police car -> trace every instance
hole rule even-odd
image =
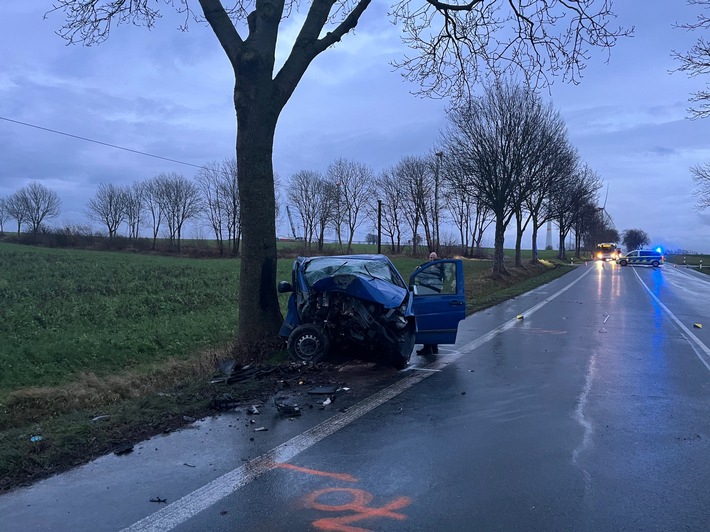
[[[622,266],[631,265],[650,265],[654,267],[657,267],[664,263],[664,257],[659,250],[633,250],[624,255],[619,256],[616,260],[616,263]]]

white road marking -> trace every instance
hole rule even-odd
[[[190,519],[275,467],[280,463],[286,462],[307,449],[420,382],[457,360],[464,355],[471,352],[521,321],[514,318],[496,328],[445,357],[441,357],[426,368],[419,368],[428,370],[414,373],[365,399],[347,410],[328,419],[260,456],[225,474],[124,529],[127,532],[152,531],[169,531]],[[554,294],[522,313],[528,317],[572,287],[593,270],[589,268],[586,272]]]
[[[587,403],[596,371],[596,353],[593,353],[590,359],[587,372],[585,378],[585,384],[583,390],[578,399],[577,405],[575,409],[574,418],[580,425],[583,429],[583,435],[582,440],[578,446],[573,450],[572,457],[572,463],[582,470],[585,482],[585,491],[588,496],[592,488],[592,481],[591,476],[588,471],[583,468],[577,463],[579,455],[590,446],[593,432],[593,424],[587,419],[584,411]]]
[[[641,284],[650,296],[684,334],[686,339],[693,349],[696,355],[706,368],[710,372],[710,349],[677,318],[668,307],[666,307],[644,282],[636,271],[634,269],[634,273]],[[701,354],[704,353],[705,357]]]

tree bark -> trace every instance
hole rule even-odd
[[[235,106],[237,113],[237,170],[242,226],[239,315],[236,352],[247,355],[249,350],[274,344],[278,339],[278,331],[283,320],[278,302],[276,287],[277,252],[276,247],[274,173],[272,163],[273,143],[279,106],[271,103],[267,95],[271,87],[269,82],[259,89],[254,85],[248,91],[238,85],[235,89]]]
[[[504,264],[504,242],[505,224],[503,220],[503,213],[496,215],[494,252],[494,258],[492,274],[493,278],[498,278],[509,275]]]

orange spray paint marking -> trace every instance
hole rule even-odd
[[[406,520],[408,516],[393,511],[408,506],[411,502],[410,497],[401,497],[380,508],[366,506],[373,500],[373,495],[364,490],[349,488],[329,488],[311,492],[305,499],[306,504],[314,509],[331,512],[342,511],[349,511],[356,512],[352,515],[320,519],[312,523],[314,527],[320,530],[343,532],[368,532],[368,529],[348,525],[366,519],[380,518],[385,517],[400,520]],[[342,504],[326,504],[318,502],[319,498],[333,493],[345,493],[352,498],[349,502]]]
[[[358,479],[349,474],[339,473],[335,473],[327,472],[305,468],[286,463],[275,463],[274,466],[277,467],[292,470],[317,476],[322,476],[336,479],[349,482],[357,482]]]

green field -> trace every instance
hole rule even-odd
[[[710,255],[695,254],[691,255],[668,255],[666,258],[666,262],[678,266],[686,266],[698,269],[703,273],[710,274]]]
[[[227,343],[235,335],[238,265],[235,260],[191,260],[132,254],[78,251],[0,244],[1,265],[0,290],[0,398],[10,390],[26,386],[49,386],[61,384],[78,373],[90,371],[102,375],[128,368],[147,367],[172,357],[185,358],[201,347]]]

